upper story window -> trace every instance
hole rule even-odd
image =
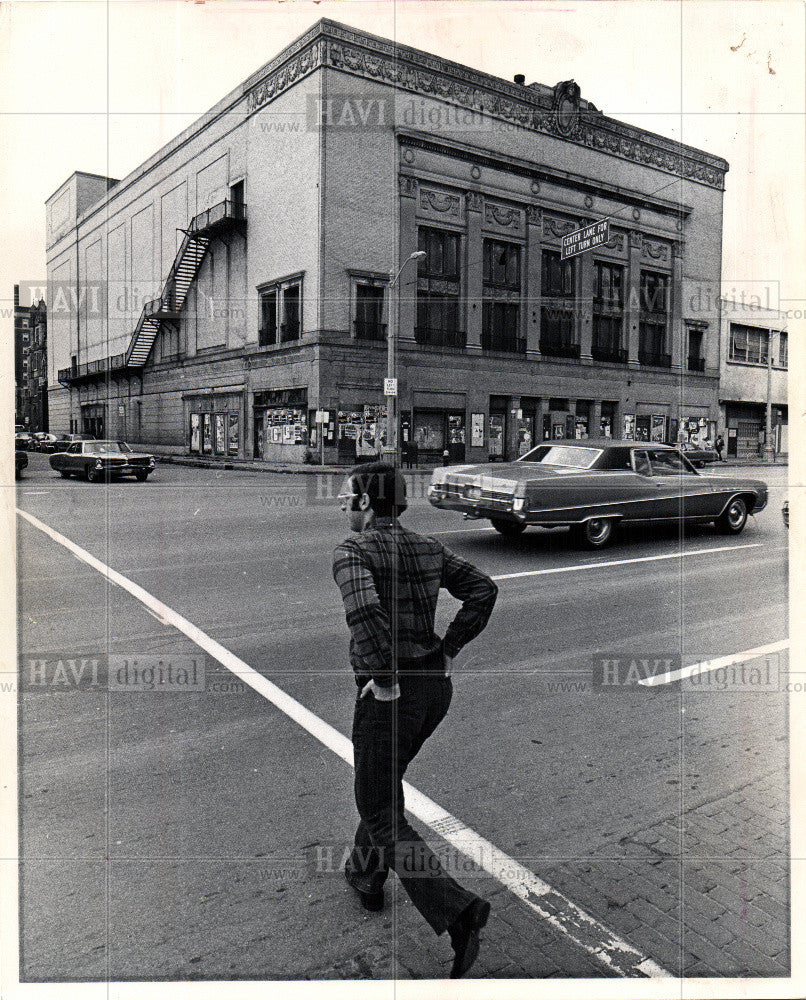
[[[688,358],[687,365],[689,371],[704,371],[705,367],[705,361],[703,352],[704,346],[704,330],[697,328],[689,328],[688,333]]]
[[[260,327],[258,333],[258,346],[270,346],[276,344],[299,340],[301,335],[301,289],[302,281],[300,277],[294,277],[264,286],[259,289],[260,303]]]
[[[766,364],[767,360],[769,340],[769,330],[738,324],[730,323],[730,352],[729,356],[731,360],[759,364]]]
[[[595,261],[593,309],[592,356],[598,360],[624,362],[628,359],[622,345],[622,335],[624,311],[624,266],[602,261]]]
[[[417,316],[415,336],[418,343],[436,346],[465,347],[465,335],[459,328],[460,278],[460,236],[455,232],[428,227],[418,227],[418,249],[425,251],[426,257],[419,260],[417,275]]]
[[[486,238],[483,244],[483,278],[482,333],[481,347],[485,350],[523,353],[526,348],[525,338],[521,336],[521,310],[520,306],[521,288],[521,249],[519,245]]]
[[[639,342],[639,361],[643,364],[659,367],[671,367],[671,355],[666,352],[669,311],[669,276],[658,272],[641,270],[640,275],[639,293],[640,299]]]
[[[542,295],[540,341],[539,345],[541,353],[553,356],[579,358],[580,347],[576,338],[574,301],[575,293],[575,260],[562,261],[559,251],[543,250],[541,257],[541,289]]]
[[[572,297],[574,293],[575,262],[573,259],[562,261],[559,251],[543,250],[541,260],[541,289],[543,297]]]
[[[387,334],[387,328],[384,318],[385,314],[386,286],[380,281],[355,279],[355,305],[354,328],[356,338],[364,340],[377,341],[385,341]]]
[[[788,333],[781,331],[779,335],[778,365],[784,368],[788,368]]]

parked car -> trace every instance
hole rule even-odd
[[[55,444],[58,440],[57,435],[47,432],[35,432],[32,436],[32,444],[31,449],[37,451],[47,451],[49,445]]]
[[[509,537],[520,534],[528,526],[569,527],[579,542],[592,549],[606,545],[618,523],[630,521],[671,521],[712,522],[723,532],[736,535],[744,529],[748,515],[764,509],[768,498],[767,484],[756,480],[701,475],[676,447],[655,443],[607,439],[555,440],[542,443],[512,463],[455,466],[433,470],[428,499],[437,508],[461,511],[469,518],[488,518],[498,532]]]
[[[30,449],[32,444],[32,439],[30,434],[24,430],[20,432],[15,432],[15,448],[26,451]]]
[[[145,481],[155,467],[156,461],[153,455],[142,453],[134,453],[126,442],[109,440],[101,441],[72,441],[65,451],[53,453],[50,457],[50,466],[65,478],[74,475],[85,478],[91,482],[131,475],[140,481]]]
[[[681,449],[686,458],[696,467],[700,468],[707,464],[714,463],[719,461],[719,456],[716,450],[707,446],[702,446],[688,443],[682,445]]]
[[[29,461],[27,451],[18,449],[15,452],[15,478],[19,479],[21,476],[22,470],[28,466]]]

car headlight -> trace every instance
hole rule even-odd
[[[525,506],[525,497],[515,497],[513,501],[513,511],[522,511]]]
[[[95,468],[98,469],[102,469],[103,467],[103,463],[101,459],[97,459],[95,463]]]
[[[151,457],[148,462],[149,466],[153,468],[155,465],[155,458]]]

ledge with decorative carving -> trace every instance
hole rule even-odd
[[[416,49],[400,45],[323,18],[244,85],[249,113],[254,112],[312,69],[325,66],[439,100],[468,111],[508,121],[523,127],[722,190],[728,165],[724,159],[608,118],[580,99],[578,86],[571,80],[554,87],[552,106],[547,107],[545,95]]]

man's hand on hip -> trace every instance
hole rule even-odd
[[[371,692],[377,701],[392,701],[400,698],[400,688],[398,683],[388,686],[384,686],[377,684],[374,680],[370,680],[363,687],[360,697],[363,698]]]

